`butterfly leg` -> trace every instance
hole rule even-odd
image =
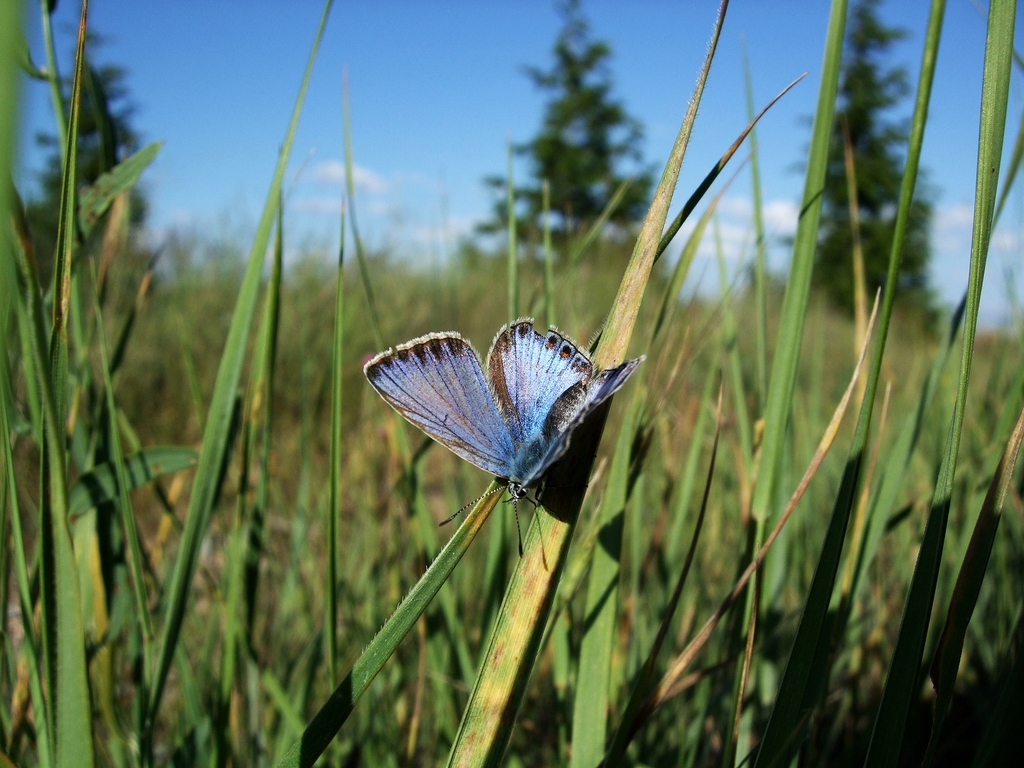
[[[528,497],[527,489],[517,483],[510,483],[508,487],[510,497],[509,500],[513,505],[518,537],[519,553],[521,559],[523,555],[523,546],[521,530],[518,514],[518,501],[523,499],[537,506],[536,502]]]

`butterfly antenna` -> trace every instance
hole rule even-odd
[[[488,491],[483,494],[473,501],[469,502],[452,515],[439,523],[439,527],[442,527],[452,521],[466,510],[476,505],[485,498],[498,492],[504,491],[505,487],[499,487],[499,488]]]

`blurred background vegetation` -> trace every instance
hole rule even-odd
[[[411,263],[384,250],[330,255],[313,249],[283,266],[279,170],[254,245],[212,233],[175,233],[157,250],[146,243],[146,192],[115,174],[140,153],[125,68],[81,61],[79,80],[25,63],[61,106],[57,125],[77,123],[76,142],[43,136],[53,153],[32,199],[11,201],[5,221],[3,414],[11,451],[3,457],[1,584],[9,602],[0,669],[0,760],[27,765],[105,765],[276,765],[314,724],[313,716],[432,561],[450,532],[433,525],[481,494],[489,478],[395,419],[363,379],[362,364],[378,349],[432,331],[456,329],[482,350],[511,313],[553,322],[584,344],[602,330],[655,188],[656,170],[642,158],[643,128],[613,91],[610,44],[592,38],[581,3],[569,0],[550,63],[526,70],[548,101],[534,139],[509,149],[530,159],[531,178],[489,177],[497,201],[485,233],[513,233],[514,273],[504,245],[469,236],[444,263]],[[621,718],[663,620],[667,635],[655,669],[665,673],[746,569],[764,534],[751,510],[765,428],[768,370],[782,343],[795,344],[800,357],[771,500],[773,524],[807,467],[854,370],[872,297],[886,282],[910,134],[909,74],[886,64],[886,47],[901,34],[879,21],[877,0],[859,0],[849,11],[827,161],[806,333],[785,341],[786,276],[764,274],[763,232],[752,233],[752,256],[731,275],[719,248],[720,295],[679,295],[688,248],[718,235],[710,197],[679,263],[664,258],[653,267],[631,352],[648,354],[644,377],[617,397],[568,560],[504,760],[509,765],[578,765],[580,732],[592,727],[603,750]],[[931,208],[926,182],[912,201],[868,451],[828,615],[820,672],[779,764],[860,765],[868,755],[953,420],[962,314],[937,305],[927,281]],[[925,614],[926,646],[914,664],[902,746],[889,764],[993,764],[1021,743],[1014,713],[1024,712],[1022,592],[1024,581],[1024,475],[998,464],[1024,400],[1024,330],[1018,324],[979,332],[937,580]],[[628,748],[626,765],[739,765],[757,747],[775,707],[848,459],[840,448],[828,455],[758,571],[755,597],[740,596],[666,703],[653,711]],[[500,504],[475,543],[328,746],[322,764],[403,766],[441,763],[452,748],[511,574],[520,564],[511,510]],[[607,723],[574,723],[589,624],[587,584],[595,549],[605,546],[604,514],[621,492],[617,587],[608,655]],[[928,673],[990,489],[1004,480],[1005,518],[992,536],[944,720]],[[63,393],[68,499],[66,519],[48,527],[54,503],[43,378]],[[51,592],[74,580],[86,689],[60,676],[59,600]],[[79,209],[102,212],[96,223],[68,225],[68,148]],[[696,542],[692,572],[675,613],[666,612],[692,537]],[[65,336],[66,379],[60,378],[57,294],[71,296]],[[205,475],[201,455],[221,422],[224,448]],[[69,718],[83,721],[94,745],[71,749]],[[32,343],[36,331],[49,341],[50,377]],[[79,708],[62,718],[60,691],[77,690]],[[233,336],[244,300],[257,326]],[[73,543],[73,560],[59,561],[61,524]],[[845,447],[855,438],[851,413],[835,440]],[[238,360],[233,384],[219,382],[232,355]],[[518,306],[508,307],[508,279],[516,280]],[[199,487],[209,487],[209,507],[198,507]],[[715,433],[718,385],[726,392]]]

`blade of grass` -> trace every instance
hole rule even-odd
[[[703,386],[696,418],[689,437],[690,443],[683,469],[682,475],[671,518],[665,553],[666,562],[673,567],[678,563],[679,549],[696,479],[696,474],[704,443],[714,384],[719,375],[714,365],[708,365]]]
[[[767,304],[766,249],[758,145],[756,133],[752,125],[750,130],[750,155],[754,229],[756,253],[754,271],[755,313],[756,321],[756,346],[758,414],[763,412],[767,391]],[[749,62],[744,38],[743,50],[744,74],[748,120],[752,124],[755,120],[753,90]]]
[[[876,718],[866,759],[866,765],[897,765],[906,722],[912,701],[917,694],[921,660],[939,571],[966,403],[985,266],[991,234],[1006,115],[1016,4],[1014,0],[995,0],[990,4],[983,79],[977,178],[967,309],[957,394],[949,433],[896,644]]]
[[[599,216],[590,227],[582,240],[573,248],[569,260],[570,266],[575,267],[586,252],[601,234],[611,215],[615,212],[632,183],[633,178],[626,178],[619,186],[613,194]]]
[[[756,124],[779,99],[805,77],[806,73],[797,78],[788,85],[758,113],[704,178],[665,231],[661,238],[655,256],[655,260],[659,259],[682,225],[735,153]]]
[[[190,447],[178,446],[152,447],[124,457],[125,481],[127,489],[131,490],[140,487],[162,474],[171,473],[195,467],[198,453]],[[77,478],[69,490],[68,514],[71,523],[79,516],[101,504],[114,501],[119,491],[114,469],[108,462],[97,466]]]
[[[844,113],[840,120],[844,152],[844,164],[847,187],[848,204],[852,249],[855,328],[854,350],[859,349],[863,342],[866,327],[867,307],[867,294],[865,280],[864,263],[860,232],[858,193],[854,151],[850,135],[847,117]],[[859,385],[858,398],[863,401],[866,382],[862,379]]]
[[[327,627],[328,670],[332,684],[337,678],[338,654],[337,621],[337,582],[338,534],[341,515],[341,467],[343,387],[342,367],[344,343],[344,269],[345,207],[343,202],[340,219],[340,231],[335,298],[335,310],[331,370],[331,432],[330,455],[330,491],[327,533],[328,541],[327,588],[326,592],[327,608],[325,620]]]
[[[88,3],[83,2],[71,96],[71,106],[67,133],[69,144],[64,148],[60,209],[54,259],[52,291],[52,310],[50,340],[50,359],[51,385],[58,422],[63,425],[67,416],[68,344],[67,331],[71,290],[72,256],[75,247],[76,231],[76,196],[77,140],[81,100],[81,83],[84,64],[85,26]]]
[[[764,432],[758,478],[752,502],[752,515],[762,523],[767,519],[774,496],[774,485],[783,450],[783,446],[793,393],[805,316],[822,202],[821,192],[824,182],[837,90],[847,5],[846,0],[832,0],[818,100],[814,119],[799,221],[794,241],[793,254],[781,311],[781,317],[766,403]]]
[[[925,416],[937,390],[951,350],[958,336],[966,305],[966,293],[952,315],[948,332],[943,338],[921,390],[916,406],[910,411],[887,459],[877,495],[869,510],[865,525],[865,533],[856,556],[857,561],[850,587],[851,596],[857,596],[859,589],[867,588],[869,582],[863,578],[871,564],[888,520],[896,510],[896,505],[904,476],[925,424]],[[849,621],[850,614],[857,609],[852,599],[847,606],[848,614],[840,614],[838,631],[842,632],[842,623]]]
[[[1015,625],[999,676],[1003,683],[1001,692],[981,737],[973,764],[974,768],[985,768],[1012,765],[1020,756],[1020,724],[1024,715],[1024,601],[1019,607]]]
[[[753,481],[754,465],[752,432],[746,406],[736,330],[720,232],[716,216],[714,223],[714,235],[720,279],[722,328],[735,404],[737,434],[741,457],[736,471],[742,476],[741,484],[749,488]],[[755,578],[758,592],[751,590],[749,594],[749,607],[743,624],[737,624],[730,641],[734,646],[745,645],[746,652],[737,656],[737,665],[734,671],[729,720],[732,724],[731,734],[726,740],[722,766],[735,766],[744,695],[752,661],[753,641],[756,634],[758,607],[761,587],[759,578]],[[749,494],[741,493],[741,510],[740,519],[746,522],[748,547],[752,543],[757,523],[749,516]],[[746,627],[746,641],[742,635]]]
[[[572,720],[571,753],[570,768],[590,768],[598,763],[605,752],[610,702],[613,692],[610,688],[612,659],[619,604],[620,561],[626,510],[629,495],[628,484],[634,440],[634,429],[642,420],[641,412],[644,406],[643,386],[636,382],[632,400],[621,425],[610,467],[608,482],[598,516],[598,545],[593,550],[585,599]],[[633,378],[643,376],[639,370]]]
[[[49,0],[40,0],[40,17],[43,34],[46,59],[46,66],[45,73],[48,81],[51,101],[57,132],[57,143],[62,153],[62,161],[67,145],[68,128],[65,113],[65,107],[61,90],[60,78],[57,66],[50,14],[57,4]],[[14,47],[5,49],[13,51]]]
[[[245,405],[239,455],[239,485],[233,524],[225,549],[224,572],[226,576],[223,631],[218,698],[214,707],[214,765],[225,765],[231,756],[231,697],[236,685],[239,654],[252,647],[251,636],[259,562],[262,552],[268,464],[267,455],[272,416],[274,374],[280,311],[283,253],[283,206],[279,195],[272,265],[257,332]],[[250,467],[253,453],[261,446],[258,500],[250,506]],[[244,619],[239,615],[242,602],[246,605]]]
[[[85,637],[77,569],[67,518],[67,474],[65,444],[67,389],[67,326],[71,260],[75,239],[75,214],[77,140],[88,3],[83,1],[81,12],[62,180],[61,199],[54,270],[52,327],[48,355],[41,349],[32,350],[42,398],[44,425],[42,459],[43,497],[41,505],[40,573],[44,626],[43,645],[46,658],[49,693],[54,705],[50,711],[57,768],[93,765],[92,715],[85,652]],[[41,328],[40,317],[34,322]]]
[[[349,672],[305,728],[300,739],[292,745],[278,764],[278,768],[308,767],[313,765],[329,744],[352,711],[356,703],[401,641],[412,628],[449,576],[474,539],[500,498],[499,494],[493,493],[478,502],[437,557],[356,661]],[[487,491],[497,491],[501,486],[495,481]]]
[[[127,549],[129,569],[132,582],[136,613],[142,633],[143,645],[143,688],[140,696],[145,697],[145,686],[152,672],[152,650],[153,628],[146,592],[141,543],[128,493],[130,487],[121,442],[107,348],[98,291],[93,291],[93,311],[97,319],[97,335],[104,389],[107,423],[107,449],[117,489],[117,508],[119,512]],[[93,286],[98,285],[95,270],[93,270]]]
[[[137,151],[102,175],[91,185],[80,192],[79,197],[78,223],[83,237],[88,237],[95,225],[117,196],[132,189],[145,169],[155,157],[162,146],[163,141],[156,141]]]
[[[350,118],[347,70],[343,74],[343,122],[347,212],[355,246],[357,261],[367,303],[374,338],[377,348],[382,350],[385,346],[383,339],[375,297],[370,278],[366,256],[357,225],[355,200]]]
[[[251,250],[224,349],[206,422],[202,446],[181,542],[165,599],[165,614],[149,705],[149,723],[154,723],[184,618],[189,590],[198,560],[200,544],[213,510],[223,464],[228,451],[235,400],[246,350],[246,345],[260,287],[263,261],[271,231],[284,173],[313,64],[333,0],[326,0],[288,128]]]
[[[729,594],[681,653],[674,660],[655,689],[639,709],[636,718],[629,727],[630,740],[659,706],[682,689],[680,685],[683,674],[689,667],[723,617],[743,593],[750,579],[759,567],[796,507],[832,445],[846,411],[868,349],[865,343],[850,381],[826,429],[804,474],[775,525]],[[874,323],[878,305],[877,301],[869,323],[869,335]]]
[[[550,184],[546,178],[542,183],[543,236],[544,268],[544,309],[545,323],[550,327],[555,326],[554,301],[554,255],[552,245],[550,211]]]
[[[718,204],[730,185],[731,179],[711,201],[695,225],[684,246],[670,276],[651,335],[651,347],[664,329],[671,312],[677,305],[680,292],[701,242],[708,223],[717,208]]]
[[[931,668],[930,676],[936,691],[932,729],[924,765],[931,765],[952,696],[960,663],[964,640],[984,579],[1007,492],[1012,485],[1014,469],[1024,434],[1024,410],[1022,410],[1001,457],[977,520],[959,572]]]
[[[602,762],[606,766],[615,766],[623,763],[626,749],[633,734],[632,726],[642,704],[646,699],[657,659],[670,626],[695,555],[697,544],[702,528],[713,478],[721,427],[723,389],[720,381],[717,400],[715,429],[703,497],[685,561],[671,596],[664,612],[658,632],[641,670],[637,677],[609,749]]]
[[[23,631],[22,648],[28,667],[28,685],[36,732],[36,749],[39,765],[48,768],[53,765],[51,719],[43,692],[43,674],[39,640],[32,622],[33,608],[29,575],[26,559],[11,441],[9,404],[13,402],[8,362],[5,355],[0,362],[0,440],[2,444],[0,481],[3,485],[3,505],[0,515],[9,517],[12,536],[11,547]],[[0,52],[0,81],[0,103],[17,104],[17,76],[10,37],[20,29],[20,3],[8,3],[0,6]],[[0,238],[0,338],[8,339],[8,322],[12,305],[19,300],[13,295],[13,289],[18,283],[14,268],[13,243],[11,238]],[[10,179],[16,109],[0,111],[0,174],[5,179]],[[0,211],[13,211],[19,203],[10,184],[3,181],[0,185]],[[23,333],[22,339],[31,335]]]
[[[722,327],[734,401],[736,429],[743,460],[743,467],[749,483],[752,479],[754,470],[753,437],[749,414],[747,410],[739,345],[733,309],[721,235],[716,217],[714,223],[714,237],[719,271],[720,287],[722,295]]]
[[[484,656],[484,662],[473,689],[448,760],[449,765],[492,766],[501,762],[539,650],[578,516],[608,410],[605,406],[577,430],[567,456],[550,472],[543,501],[527,530],[523,557],[518,561]],[[686,148],[726,12],[727,0],[722,1],[703,68],[643,225],[594,356],[597,368],[606,368],[624,359],[653,265]]]
[[[923,52],[907,157],[901,187],[879,327],[878,340],[851,447],[833,509],[781,684],[754,764],[755,768],[780,764],[800,743],[794,736],[802,729],[810,709],[817,705],[827,680],[832,633],[825,628],[834,626],[827,618],[851,511],[858,495],[863,460],[896,290],[903,247],[914,193],[944,10],[944,0],[934,0],[931,7]],[[762,458],[760,474],[770,465]],[[766,443],[769,436],[766,424]]]

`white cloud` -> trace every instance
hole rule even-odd
[[[973,207],[965,202],[951,205],[939,206],[935,209],[934,220],[936,230],[940,232],[958,228],[965,228],[969,231],[973,224]]]
[[[799,205],[792,199],[777,199],[768,201],[763,207],[766,235],[770,237],[791,234],[795,232],[799,215]]]
[[[318,182],[339,184],[344,182],[345,178],[344,169],[344,164],[340,161],[332,159],[319,163],[312,169],[311,174],[314,180]]]
[[[753,208],[751,199],[747,197],[727,196],[721,199],[717,207],[718,213],[724,217],[751,217]]]
[[[390,186],[387,180],[378,173],[355,163],[353,167],[353,181],[355,186],[372,194],[381,194],[387,192]],[[331,184],[343,184],[345,180],[345,165],[341,161],[332,159],[320,163],[312,169],[312,177],[316,182]]]
[[[341,209],[341,204],[340,199],[336,197],[314,196],[302,196],[290,201],[287,207],[299,212],[307,213],[340,215]]]

